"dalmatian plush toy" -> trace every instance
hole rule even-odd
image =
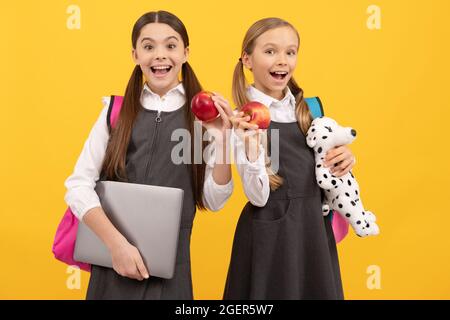
[[[375,222],[376,218],[374,214],[365,210],[360,199],[359,185],[351,172],[339,178],[330,173],[328,168],[323,167],[324,158],[327,151],[337,146],[349,144],[356,138],[356,132],[353,128],[347,127],[342,127],[333,119],[326,117],[321,117],[314,119],[307,133],[306,138],[308,146],[314,149],[316,166],[316,177],[318,185],[325,190],[324,202],[322,208],[324,216],[328,215],[333,209],[343,216],[352,227],[358,236],[363,237],[375,235],[379,234],[379,228]]]

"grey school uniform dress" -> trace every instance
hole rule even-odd
[[[329,217],[323,217],[321,206],[322,193],[316,182],[315,173],[315,161],[313,151],[307,146],[305,137],[297,123],[281,123],[272,121],[268,131],[270,138],[270,129],[279,129],[279,174],[284,180],[283,185],[275,191],[271,191],[267,204],[263,207],[257,207],[248,202],[242,212],[236,228],[230,264],[223,299],[343,299],[343,295],[336,244]]]
[[[172,148],[181,142],[171,140],[172,131],[179,128],[187,128],[185,117],[185,106],[174,111],[166,112],[162,111],[158,116],[157,110],[149,110],[142,107],[133,126],[126,157],[126,170],[128,182],[134,183],[163,186],[180,188],[184,190],[184,199],[181,226],[174,277],[170,280],[151,276],[151,269],[149,279],[140,281],[121,276],[112,269],[93,265],[87,293],[87,299],[172,299],[179,299],[188,300],[193,299],[190,258],[190,240],[194,217],[196,209],[193,191],[193,182],[190,164],[174,164],[171,158]],[[185,147],[190,148],[190,143],[186,141],[189,145]]]

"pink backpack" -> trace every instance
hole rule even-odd
[[[70,207],[68,207],[61,221],[58,226],[52,247],[52,251],[56,259],[57,259],[71,266],[77,266],[81,269],[89,272],[91,268],[90,264],[88,264],[76,261],[73,258],[78,227],[79,221],[71,211]],[[116,124],[122,106],[123,98],[122,96],[111,96],[111,99],[107,117],[107,121],[108,127],[114,128]]]

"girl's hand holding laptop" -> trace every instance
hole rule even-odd
[[[149,275],[138,249],[134,246],[129,243],[124,237],[123,240],[121,240],[110,249],[112,258],[113,268],[119,275],[141,281],[145,278],[145,279],[149,279]]]

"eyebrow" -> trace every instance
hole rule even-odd
[[[263,47],[263,48],[269,46],[277,47],[279,46],[273,43],[266,43]],[[291,48],[290,47],[298,48],[298,46],[296,45],[291,45],[287,47]]]
[[[175,36],[170,36],[166,38],[165,37],[164,41],[167,41],[173,38],[174,39],[178,41],[179,41],[177,37]],[[141,43],[146,40],[152,41],[155,42],[155,40],[149,37],[144,37],[141,41]]]

